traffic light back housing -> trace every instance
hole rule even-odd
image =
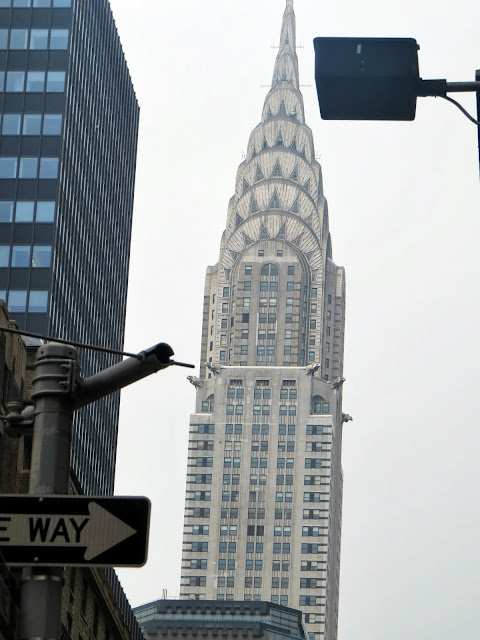
[[[322,120],[401,120],[410,121],[415,119],[417,89],[419,84],[418,47],[416,40],[409,38],[315,38],[315,77]]]

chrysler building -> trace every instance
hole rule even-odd
[[[327,204],[323,192],[321,168],[316,160],[312,134],[305,121],[295,45],[295,19],[292,0],[287,0],[271,87],[264,102],[261,119],[250,135],[246,157],[238,168],[234,194],[230,201],[217,264],[207,268],[204,298],[200,376],[190,378],[196,390],[196,411],[191,415],[182,566],[181,597],[189,599],[270,601],[303,610],[311,640],[335,640],[337,631],[342,494],[341,442],[343,421],[342,402],[345,287],[344,269],[333,263]]]

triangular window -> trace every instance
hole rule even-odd
[[[236,261],[239,255],[239,253],[232,250],[230,250],[230,252],[232,256],[234,261]]]
[[[280,130],[279,132],[276,141],[276,146],[282,146],[284,145],[283,138]]]
[[[268,147],[268,143],[265,137],[264,137],[263,141],[262,146],[263,149],[267,149]],[[271,112],[270,113],[271,115]]]
[[[258,182],[264,179],[264,175],[259,165],[257,165],[256,169],[255,178],[255,182]]]
[[[237,228],[240,224],[241,225],[244,220],[237,212],[236,217],[236,226]]]
[[[280,165],[279,159],[277,159],[272,173],[272,177],[283,177],[283,176]]]
[[[303,187],[309,194],[310,192],[310,179],[309,179],[304,183]]]
[[[313,217],[312,219],[312,214],[309,215],[311,216],[308,216],[305,220],[306,223],[311,227],[312,227]]]
[[[290,208],[290,212],[297,213],[298,213],[298,196],[296,196]]]
[[[286,109],[284,100],[282,100],[280,106],[278,115],[286,115]]]
[[[301,241],[302,241],[303,233],[298,236],[292,242],[292,244],[297,245],[295,246],[300,247]]]
[[[294,137],[291,143],[290,148],[293,148],[291,149],[295,150],[297,149],[296,144],[296,140]]]
[[[278,233],[276,237],[279,239],[285,239],[285,224],[283,224]]]
[[[291,173],[289,177],[289,179],[297,182],[298,180],[298,165],[295,165],[295,166]]]
[[[243,234],[244,245],[247,246],[251,244],[252,244],[253,241],[244,233]]]
[[[305,253],[305,257],[309,262],[314,254],[314,252],[313,251]]]
[[[253,213],[259,211],[259,208],[255,197],[253,195],[252,197],[250,207],[250,212]]]
[[[248,182],[244,177],[243,180],[243,187],[242,185],[243,193],[245,193],[250,187],[250,186]]]
[[[261,227],[260,236],[260,240],[264,240],[269,238],[270,237],[266,228],[264,224],[262,223]]]
[[[276,189],[275,189],[269,203],[269,209],[280,209],[280,205]]]

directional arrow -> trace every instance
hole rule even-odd
[[[150,504],[146,498],[41,497],[19,496],[0,496],[0,548],[8,564],[27,564],[109,566],[140,566],[145,562]],[[114,550],[119,544],[119,554]],[[132,544],[124,542],[130,539]]]
[[[136,533],[136,530],[131,527],[93,501],[89,505],[90,519],[87,524],[85,536],[87,544],[87,548],[84,555],[85,560],[89,561],[114,546]]]

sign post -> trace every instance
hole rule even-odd
[[[68,497],[73,412],[77,409],[171,365],[192,366],[170,360],[174,352],[168,344],[161,343],[86,379],[80,377],[76,349],[70,345],[52,342],[38,349],[33,386],[34,409],[27,407],[20,412],[18,403],[11,403],[6,420],[10,434],[23,433],[33,425],[33,442],[29,494],[24,500],[19,495],[12,498],[19,504],[16,508],[3,496],[0,514],[0,542],[10,563],[24,566],[21,593],[21,616],[20,636],[23,640],[40,639],[59,640],[61,631],[61,607],[65,565],[92,566],[119,566],[123,564],[117,551],[126,552],[127,566],[140,566],[145,562],[149,508],[143,498],[139,509],[143,514],[139,521],[127,514],[113,498]],[[130,503],[129,510],[135,511]]]

